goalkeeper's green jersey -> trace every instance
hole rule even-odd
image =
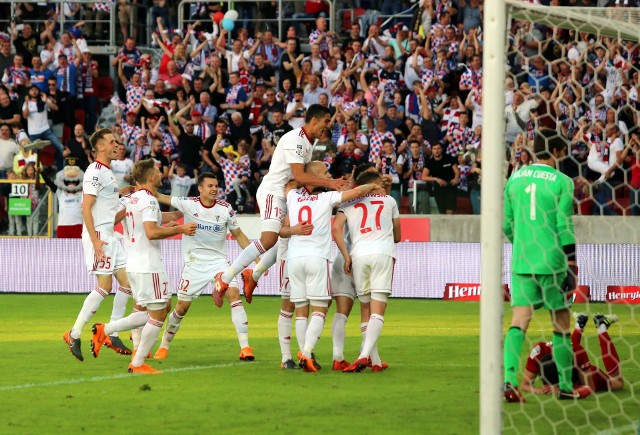
[[[567,176],[556,169],[544,164],[535,164],[522,168],[513,174],[506,184],[504,199],[504,234],[513,243],[512,264],[512,273],[525,274],[556,274],[566,271],[567,261],[563,246],[576,243],[572,218],[573,210],[573,181]]]

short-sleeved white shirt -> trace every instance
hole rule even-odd
[[[130,195],[126,208],[126,212],[125,223],[128,237],[125,240],[125,249],[127,253],[127,264],[126,268],[127,272],[142,273],[155,273],[164,272],[164,267],[161,250],[161,240],[148,240],[144,226],[144,222],[154,222],[158,225],[161,225],[162,219],[160,208],[157,200],[147,189],[141,189]]]
[[[119,196],[119,186],[109,166],[97,161],[89,165],[84,175],[83,184],[83,194],[96,196],[96,200],[91,211],[95,229],[99,232],[112,235],[114,231],[115,216],[118,210]],[[86,227],[83,223],[83,232],[86,232]]]
[[[294,226],[301,222],[311,222],[314,226],[313,232],[309,235],[293,235],[290,239],[287,260],[295,257],[316,256],[329,260],[331,256],[331,218],[333,208],[341,202],[342,192],[325,192],[317,194],[309,194],[305,187],[297,190],[290,190],[287,199],[287,205],[290,225]]]
[[[350,253],[352,258],[373,254],[382,254],[396,258],[396,250],[393,232],[393,219],[400,217],[396,201],[388,195],[369,194],[341,205],[338,211],[344,213],[347,219],[347,226],[352,242]]]
[[[131,184],[131,183],[123,178],[126,176],[131,176],[131,172],[133,167],[133,162],[130,158],[126,157],[122,160],[115,160],[111,161],[111,169],[120,187],[124,187]]]
[[[218,200],[210,207],[203,205],[199,197],[173,197],[171,201],[172,206],[183,212],[185,225],[194,221],[197,225],[197,229],[195,235],[191,237],[182,237],[182,243],[183,259],[185,263],[196,262],[212,263],[218,261],[227,261],[227,245],[226,241],[227,231],[239,228],[235,212],[228,203]]]
[[[285,134],[280,139],[272,157],[271,165],[258,190],[258,196],[262,190],[277,197],[285,198],[284,192],[286,183],[293,178],[290,165],[292,163],[308,164],[312,157],[313,145],[302,126]]]

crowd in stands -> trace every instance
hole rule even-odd
[[[102,105],[97,96],[96,81],[108,65],[100,65],[92,56],[91,39],[108,29],[81,21],[103,18],[117,9],[122,45],[111,60],[116,84],[110,104],[118,120],[111,127],[123,144],[112,170],[123,185],[131,183],[130,171],[133,161],[153,157],[165,175],[165,191],[177,195],[188,194],[198,173],[211,170],[220,178],[220,196],[242,212],[255,213],[253,197],[281,135],[302,125],[309,104],[329,106],[334,122],[315,147],[315,158],[324,162],[335,177],[348,176],[356,164],[369,161],[394,180],[392,192],[404,212],[479,213],[481,184],[483,7],[482,0],[425,0],[417,25],[408,18],[397,18],[381,29],[381,20],[354,19],[347,30],[329,31],[326,7],[305,10],[299,17],[316,18],[309,27],[293,24],[279,40],[272,31],[278,8],[241,4],[235,30],[229,32],[216,22],[216,13],[224,12],[219,3],[195,3],[190,10],[192,21],[184,29],[176,29],[170,3],[160,0],[149,9],[155,24],[151,45],[162,54],[158,61],[136,47],[136,35],[127,32],[135,10],[125,3],[63,4],[63,10],[27,3],[17,5],[18,13],[0,36],[0,178],[19,177],[24,167],[36,162],[18,143],[42,139],[52,142],[51,158],[41,157],[44,164],[61,170],[63,157],[74,156],[82,169],[93,160],[87,137],[94,131]],[[576,210],[583,214],[639,214],[640,138],[637,133],[640,48],[637,43],[515,20],[509,30],[505,106],[507,174],[534,161],[530,145],[537,127],[550,127],[568,139],[570,157],[560,167],[576,181]],[[553,0],[531,2],[565,6],[631,6],[628,1]],[[379,1],[361,3],[395,14],[411,6],[411,2]],[[417,200],[416,209],[408,209],[415,187]],[[295,9],[284,7],[283,16],[295,16]],[[264,22],[242,22],[246,17],[259,17]],[[60,13],[65,14],[65,27],[59,24]]]

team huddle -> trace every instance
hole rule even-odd
[[[92,325],[91,353],[97,358],[103,345],[121,354],[133,354],[128,372],[151,374],[160,373],[145,362],[166,322],[161,343],[153,358],[164,360],[192,301],[202,294],[211,282],[215,284],[213,299],[218,308],[228,299],[241,350],[240,360],[251,361],[255,359],[248,337],[248,318],[241,299],[237,275],[242,274],[244,298],[249,304],[261,275],[279,260],[282,303],[277,327],[282,357],[281,368],[316,372],[320,367],[313,351],[321,335],[330,303],[335,298],[337,307],[332,326],[334,371],[359,372],[371,367],[373,371],[381,371],[389,366],[380,359],[377,348],[392,283],[396,244],[401,238],[398,206],[387,190],[390,185],[371,165],[357,167],[350,179],[332,179],[324,163],[311,161],[314,142],[330,122],[329,110],[319,105],[311,105],[307,111],[304,125],[284,135],[274,153],[271,166],[256,194],[261,220],[261,239],[250,241],[240,228],[234,211],[228,203],[217,199],[218,183],[215,174],[203,173],[197,179],[198,197],[179,198],[160,194],[161,174],[152,159],[138,161],[131,172],[136,185],[134,193],[120,192],[109,165],[120,145],[108,129],[97,130],[89,141],[97,157],[86,171],[83,183],[83,247],[87,270],[97,278],[97,287],[88,295],[72,328],[64,334],[64,339],[73,356],[82,361],[80,333],[112,289],[112,276],[119,282],[109,323]],[[171,311],[171,292],[162,259],[161,240],[181,233],[184,268],[177,291],[178,303]],[[363,341],[360,353],[352,364],[344,360],[345,323],[357,296],[361,304],[361,326]],[[231,232],[243,252],[229,265],[227,253],[226,233]],[[295,362],[290,346],[294,311],[298,349]],[[123,344],[117,332],[131,330],[133,352]],[[114,225],[122,220],[124,249],[114,234]],[[331,267],[331,245],[332,235],[340,251]],[[134,308],[130,316],[124,316],[129,297],[134,297]],[[173,206],[178,211],[162,213],[161,205]],[[184,216],[184,225],[174,222]],[[255,261],[255,270],[246,268]]]

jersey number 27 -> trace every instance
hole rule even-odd
[[[358,203],[353,206],[356,208],[361,209],[363,213],[360,226],[360,233],[363,234],[368,233],[372,231],[372,227],[367,227],[367,221],[369,210],[366,203]],[[377,206],[375,214],[375,224],[376,230],[381,230],[381,224],[380,220],[381,214],[384,208],[384,201],[375,200],[370,202],[371,206]]]

